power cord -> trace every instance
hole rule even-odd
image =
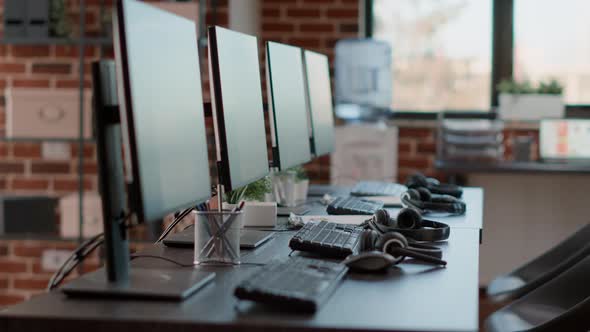
[[[160,236],[155,243],[159,243],[163,241],[175,227],[175,226],[194,210],[195,209],[191,207],[184,210],[179,214],[174,219],[163,232]]]
[[[199,265],[194,263],[187,264],[176,261],[167,257],[157,255],[145,254],[132,254],[131,257],[132,260],[138,258],[149,258],[160,259],[177,265],[181,267],[193,267]],[[265,265],[267,264],[259,263],[255,263],[243,262],[238,265],[266,266]],[[226,266],[227,264],[222,263],[218,264],[221,265]],[[215,264],[207,264],[207,266],[210,266]]]

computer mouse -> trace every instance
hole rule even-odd
[[[368,252],[363,252],[356,255],[352,255],[347,257],[342,263],[348,266],[352,270],[356,271],[371,272],[376,272],[383,271],[394,264],[396,261],[394,257],[386,253],[379,251],[370,251]]]

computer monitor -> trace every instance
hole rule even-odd
[[[214,128],[217,145],[217,155],[219,179],[226,192],[242,187],[263,177],[269,173],[269,168],[259,62],[258,42],[256,37],[218,27],[210,27],[208,32],[209,48],[209,61]]]
[[[134,212],[140,222],[153,221],[177,210],[193,206],[209,198],[211,193],[200,77],[196,30],[193,22],[136,0],[119,0],[114,18],[115,56],[116,63],[93,64],[94,100],[100,187],[103,204],[107,272],[100,270],[77,279],[61,288],[66,294],[78,296],[124,297],[153,299],[182,300],[213,279],[214,274],[190,270],[153,270],[137,268],[130,269],[126,219]],[[123,146],[127,171],[129,205],[127,209],[121,152]],[[114,66],[117,73],[118,108],[113,87]]]
[[[306,84],[310,114],[311,134],[312,134],[311,141],[312,154],[317,157],[334,152],[334,126],[333,111],[332,92],[330,82],[330,76],[329,61],[326,55],[307,50],[304,51],[304,61],[306,77]]]
[[[195,22],[155,8],[148,4],[135,1],[123,1],[119,18],[116,47],[116,60],[121,91],[119,95],[124,136],[125,159],[130,185],[130,191],[134,210],[139,214],[142,221],[156,220],[172,212],[192,206],[209,198],[211,192],[199,62]]]
[[[266,42],[266,59],[267,89],[269,97],[269,117],[273,155],[273,167],[283,170],[308,162],[311,158],[310,150],[308,117],[305,86],[303,61],[300,48],[274,42]]]
[[[578,119],[547,119],[541,121],[539,135],[540,155],[541,159],[549,161],[552,160],[582,160],[586,161],[590,160],[590,120]]]

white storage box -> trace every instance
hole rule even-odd
[[[54,89],[7,88],[5,92],[6,102],[6,136],[12,138],[75,138],[79,137],[80,112],[79,107],[79,89]],[[84,98],[84,138],[90,138],[92,134],[92,113],[91,92],[86,90]]]
[[[83,219],[84,223],[83,228],[83,237],[88,238],[103,232],[103,218],[101,204],[101,199],[99,194],[94,192],[85,192],[83,198]],[[59,205],[61,222],[60,229],[60,236],[70,238],[79,236],[79,197],[77,193],[64,196],[60,199]]]
[[[563,118],[565,111],[562,95],[540,94],[505,94],[503,93],[499,95],[499,108],[498,110],[500,119],[505,120],[541,120],[545,118]]]

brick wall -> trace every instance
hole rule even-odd
[[[37,87],[55,90],[70,88],[77,89],[79,85],[78,47],[62,45],[9,45],[0,44],[0,138],[5,136],[6,117],[4,87]],[[30,195],[37,194],[60,196],[78,191],[77,159],[79,150],[77,143],[63,143],[70,153],[70,157],[62,160],[47,160],[42,157],[42,142],[7,142],[0,142],[0,194],[19,194]],[[73,250],[77,245],[76,241],[56,240],[12,240],[0,239],[0,307],[17,303],[45,290],[48,281],[54,271],[44,270],[41,266],[41,257],[46,250]],[[96,148],[94,143],[86,143],[83,150],[85,159],[84,166],[85,177],[84,188],[90,191],[97,191],[97,173]],[[99,36],[100,27],[99,0],[87,0],[87,36]],[[100,47],[88,45],[85,49],[86,88],[91,89],[90,63],[99,57]],[[218,8],[215,18],[209,7],[207,22],[216,21],[218,25],[228,25],[227,1],[218,1]],[[77,1],[67,1],[69,15],[75,32],[77,27],[79,9]],[[99,256],[96,252],[84,263],[82,272],[94,270],[100,265]],[[209,96],[207,72],[203,72],[204,95]],[[105,47],[103,51],[106,58],[112,58],[113,53],[112,47]],[[212,119],[207,119],[208,135],[212,135]],[[0,0],[0,22],[5,2]],[[105,0],[106,5],[111,7],[114,0]],[[0,23],[0,38],[3,38],[3,27]],[[136,249],[142,245],[135,243],[132,248]],[[75,272],[72,277],[78,276]]]

